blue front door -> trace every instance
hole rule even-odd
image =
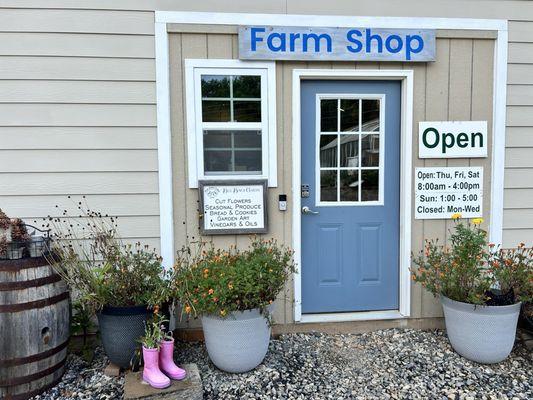
[[[302,288],[302,313],[346,312],[399,309],[399,205],[401,84],[395,81],[303,81],[301,87],[301,166]]]

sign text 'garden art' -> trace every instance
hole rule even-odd
[[[363,28],[359,27],[347,28],[321,27],[253,26],[240,26],[239,31],[239,58],[250,60],[333,60],[400,61],[423,62],[435,60],[435,30]]]

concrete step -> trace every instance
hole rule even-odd
[[[200,375],[196,364],[185,364],[181,367],[186,370],[187,374],[185,379],[181,381],[171,380],[171,386],[165,389],[155,389],[142,380],[142,372],[129,372],[125,374],[124,393],[124,400],[203,400],[203,390]]]

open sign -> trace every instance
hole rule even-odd
[[[427,121],[419,123],[419,158],[470,158],[487,157],[487,121]]]

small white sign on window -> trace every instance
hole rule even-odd
[[[199,181],[200,208],[201,212],[200,225],[202,234],[238,234],[261,233],[267,232],[267,180],[250,180],[248,181]]]
[[[478,158],[487,157],[487,121],[424,121],[419,123],[419,158]]]
[[[453,214],[460,213],[462,218],[474,218],[482,216],[483,187],[483,167],[433,167],[429,168],[416,168],[415,173],[415,219],[450,219]]]

